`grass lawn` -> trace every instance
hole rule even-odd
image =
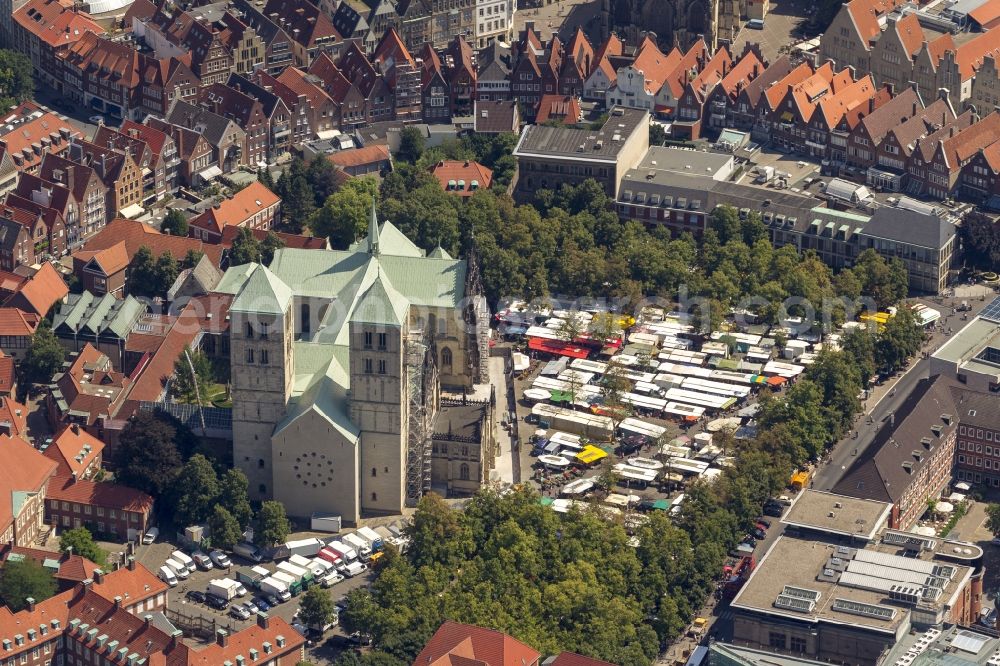
[[[232,408],[232,401],[226,390],[226,386],[220,383],[210,384],[207,393],[206,400],[213,406],[223,408]]]

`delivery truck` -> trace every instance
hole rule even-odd
[[[328,545],[319,552],[317,556],[320,559],[329,563],[335,567],[340,567],[343,563],[343,556]]]
[[[382,550],[384,545],[382,537],[374,529],[367,527],[361,527],[356,532],[357,536],[365,540],[371,549],[372,553],[377,552]]]
[[[257,588],[262,580],[270,575],[269,571],[260,567],[256,566],[252,567],[241,568],[235,572],[235,578],[249,589]]]
[[[259,588],[262,593],[272,595],[276,597],[281,601],[287,601],[291,598],[291,594],[286,583],[271,576],[260,581]]]
[[[372,550],[366,540],[354,533],[350,533],[342,536],[342,542],[347,546],[355,550],[359,558],[363,561],[367,561],[371,558]]]
[[[169,558],[184,565],[187,569],[188,574],[191,574],[195,572],[197,568],[193,559],[183,552],[179,550],[175,550],[171,554]]]
[[[314,577],[311,571],[307,568],[298,566],[289,562],[282,562],[277,565],[277,571],[286,573],[296,579],[303,589],[307,588],[312,582]]]
[[[315,567],[314,563],[314,559],[309,558],[298,555],[292,555],[288,561],[291,564],[305,569],[311,571],[313,571]]]
[[[231,601],[239,596],[240,583],[235,580],[226,578],[227,579],[214,579],[209,582],[206,591],[227,601]]]
[[[345,565],[358,559],[358,555],[353,548],[341,541],[332,541],[328,543],[326,548],[334,551],[341,557],[341,565]]]
[[[302,583],[293,576],[283,571],[277,571],[270,576],[273,579],[284,583],[292,596],[297,596],[302,590]]]
[[[315,556],[325,545],[323,541],[317,538],[308,538],[310,539],[295,540],[285,543],[285,546],[288,551],[289,555],[299,555],[309,557]]]
[[[340,532],[342,525],[342,517],[338,514],[334,514],[317,512],[312,514],[311,519],[311,531],[335,533]]]

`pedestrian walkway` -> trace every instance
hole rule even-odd
[[[490,382],[495,390],[496,404],[494,423],[500,453],[495,462],[495,470],[499,476],[499,481],[504,484],[513,484],[519,481],[520,474],[515,475],[513,443],[510,432],[516,432],[516,427],[509,431],[502,426],[508,418],[510,410],[517,408],[508,405],[508,396],[509,390],[505,365],[507,361],[501,357],[489,357],[489,370]]]

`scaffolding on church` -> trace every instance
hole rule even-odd
[[[413,507],[431,487],[431,421],[434,398],[434,377],[433,366],[428,357],[429,347],[422,331],[409,333],[406,343],[405,371],[407,376],[409,405],[406,465],[406,504]]]
[[[469,253],[466,292],[466,304],[465,321],[469,337],[468,370],[475,383],[485,384],[490,382],[488,367],[490,326],[490,314],[488,304],[483,292],[477,254],[474,245]]]

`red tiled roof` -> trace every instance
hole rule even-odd
[[[749,51],[736,62],[725,76],[720,80],[719,84],[728,96],[733,97],[753,79],[765,70],[765,66],[754,51]]]
[[[936,67],[946,51],[955,51],[955,45],[953,36],[949,33],[945,33],[928,43],[928,51],[934,66]]]
[[[994,173],[1000,173],[1000,142],[996,142],[983,149],[982,154],[984,159]]]
[[[27,408],[22,404],[10,397],[0,397],[0,423],[11,423],[11,434],[15,436],[20,436],[27,430]]]
[[[20,436],[0,435],[0,531],[4,530],[14,521],[14,495],[19,492],[37,493],[42,491],[58,467],[55,462],[45,457]]]
[[[880,16],[890,11],[902,3],[902,0],[852,0],[847,5],[848,10],[857,28],[862,39],[869,42],[877,37],[882,32],[878,20]]]
[[[18,170],[26,169],[41,163],[44,156],[52,150],[64,151],[68,146],[71,137],[80,137],[80,132],[54,114],[46,112],[39,117],[19,125],[9,132],[0,137],[0,143],[13,159]]]
[[[63,429],[61,433],[57,435],[43,453],[48,458],[56,462],[59,466],[57,473],[62,476],[71,476],[75,473],[78,478],[82,478],[84,472],[102,453],[104,449],[104,443],[83,429],[76,426],[71,426]]]
[[[443,188],[450,193],[462,196],[471,196],[476,192],[471,187],[472,182],[476,180],[478,189],[488,189],[492,183],[493,171],[475,161],[466,161],[451,160],[439,162],[431,168],[431,172],[437,179]],[[465,186],[462,190],[457,189],[457,185],[460,181],[464,181]],[[454,188],[450,187],[450,183],[456,183]]]
[[[615,33],[611,33],[596,51],[594,58],[595,63],[612,56],[620,56],[623,50],[623,46],[621,41]]]
[[[972,78],[980,67],[987,56],[997,57],[1000,53],[1000,44],[998,44],[997,35],[992,31],[987,31],[968,41],[954,49],[956,62],[958,66],[962,81]]]
[[[535,119],[535,124],[541,124],[551,119],[560,120],[568,124],[573,124],[579,122],[582,112],[579,102],[576,97],[553,94],[546,94],[540,99]]]
[[[968,17],[971,18],[981,26],[988,26],[1000,17],[1000,0],[988,0],[972,10],[968,13]]]
[[[0,351],[0,394],[8,394],[12,392],[16,382],[15,364],[13,358],[5,354]]]
[[[669,86],[674,99],[678,99],[682,96],[692,70],[698,70],[699,62],[703,62],[708,52],[704,39],[699,39],[687,51],[666,78],[664,82]]]
[[[846,120],[849,129],[853,128],[870,109],[870,102],[876,97],[876,91],[873,79],[868,75],[835,93],[820,99],[818,107],[824,118],[828,128],[835,128],[842,120]]]
[[[232,198],[224,200],[219,206],[208,209],[191,220],[190,225],[211,230],[221,234],[224,228],[228,226],[238,227],[247,225],[255,215],[280,203],[281,199],[259,181],[255,181],[235,194]]]
[[[70,614],[69,603],[74,594],[73,590],[67,590],[48,599],[37,603],[33,611],[23,610],[17,613],[12,613],[6,605],[0,607],[0,637],[11,640],[18,634],[25,635],[29,629],[34,629],[37,633],[40,625],[46,625],[50,635],[62,630],[67,626]],[[49,636],[43,637],[36,633],[36,639],[39,645],[45,641],[51,640]],[[58,619],[59,629],[53,628],[51,622]]]
[[[537,663],[541,654],[529,646],[501,632],[481,627],[455,622],[448,620],[442,624],[424,647],[413,663],[416,666],[471,666],[476,663],[486,666],[531,666]]]
[[[199,317],[190,301],[182,311],[165,336],[163,342],[135,381],[128,395],[126,408],[119,413],[129,417],[140,401],[157,401],[162,393],[166,382],[173,373],[174,364],[186,346],[190,345],[201,329]],[[221,249],[221,245],[207,246]]]
[[[124,241],[121,241],[111,246],[100,250],[83,250],[73,255],[74,259],[78,259],[86,264],[93,260],[107,277],[126,269],[129,263],[129,258]]]
[[[399,35],[392,26],[385,33],[379,43],[372,57],[372,61],[383,62],[391,56],[397,63],[404,62],[415,67],[415,62]]]
[[[350,149],[341,151],[328,155],[328,159],[336,165],[343,167],[348,167],[379,163],[390,160],[390,154],[388,146],[384,145],[372,145],[367,147]]]
[[[11,306],[16,306],[44,317],[55,304],[65,298],[69,292],[67,285],[56,269],[49,262],[44,262],[38,270],[4,305]]]
[[[261,653],[261,658],[265,659],[262,646],[266,641],[275,647],[277,635],[285,638],[285,646],[280,649],[281,653],[300,649],[305,642],[304,637],[284,620],[273,614],[268,620],[268,628],[262,628],[257,624],[253,624],[228,637],[226,646],[220,646],[217,642],[200,649],[189,651],[187,664],[191,666],[216,666],[230,662],[237,663],[236,658],[240,654],[246,658],[251,647]]]
[[[774,110],[784,97],[789,88],[794,86],[805,80],[813,74],[813,69],[808,63],[804,62],[793,69],[785,76],[764,91],[764,95],[768,104],[769,110]]]
[[[24,30],[50,46],[55,47],[73,43],[79,39],[88,31],[102,36],[105,32],[101,26],[91,19],[87,13],[75,11],[70,3],[64,4],[58,0],[28,0],[30,1],[14,13],[13,18]]]
[[[949,169],[953,171],[957,170],[982,149],[1000,140],[1000,112],[994,112],[983,118],[981,120],[942,142],[942,147]]]
[[[46,495],[51,499],[126,511],[143,512],[151,510],[154,501],[152,497],[140,491],[117,484],[105,482],[97,482],[81,479],[75,480],[70,476],[53,476],[49,482]]]
[[[164,132],[147,125],[138,123],[134,121],[127,119],[122,124],[118,131],[122,134],[143,141],[150,149],[153,154],[158,156],[162,154],[168,135]]]
[[[299,249],[328,249],[329,245],[327,238],[291,234],[283,232],[271,231],[283,242],[285,247]],[[241,230],[237,227],[228,226],[222,230],[221,244],[225,247],[230,247]],[[251,229],[253,235],[258,241],[266,238],[268,231],[260,229]]]
[[[327,90],[338,90],[344,87],[344,83],[349,88],[350,84],[336,66],[330,61],[333,68],[324,72],[330,79],[325,79],[317,74],[313,74],[311,69],[309,75],[296,67],[286,67],[275,79],[297,95],[304,96],[311,108],[318,108],[325,102],[334,100],[327,93],[316,81],[321,80],[329,86]],[[316,80],[309,80],[314,76]]]
[[[222,249],[217,245],[208,244],[196,239],[178,236],[163,234],[147,224],[138,221],[116,218],[85,243],[82,250],[91,251],[104,250],[123,241],[130,260],[143,245],[149,247],[154,256],[158,256],[166,250],[176,259],[181,260],[189,250],[204,253],[216,267],[220,266]]]
[[[2,307],[0,310],[0,336],[23,337],[28,337],[34,334],[38,326],[40,320],[39,316],[33,313],[27,313],[15,307]]]
[[[571,652],[564,651],[559,654],[548,666],[614,666],[613,664],[597,659]]]
[[[62,553],[39,549],[20,546],[11,546],[3,556],[5,562],[12,555],[18,555],[42,564],[47,560],[56,560],[60,563],[58,570],[53,574],[54,578],[68,581],[79,582],[92,577],[93,571],[99,568],[97,564],[79,555]]]
[[[112,603],[115,597],[121,597],[123,605],[127,606],[157,595],[168,590],[168,586],[163,582],[143,564],[136,562],[134,570],[123,567],[111,572],[103,574],[103,581],[98,584],[95,580],[91,588],[94,594]],[[149,498],[151,504],[153,498]]]
[[[163,342],[165,336],[153,334],[132,332],[127,338],[125,347],[127,351],[131,352],[146,353],[155,353],[159,348]]]
[[[11,294],[15,292],[27,281],[28,277],[5,271],[0,271],[0,293]]]
[[[895,28],[907,55],[911,58],[919,52],[925,37],[922,27],[920,25],[917,14],[911,13],[896,21]]]
[[[638,55],[631,67],[642,72],[645,79],[644,86],[647,93],[656,95],[666,80],[676,69],[682,58],[680,51],[675,48],[667,56],[661,52],[654,41],[648,38],[643,41]]]

